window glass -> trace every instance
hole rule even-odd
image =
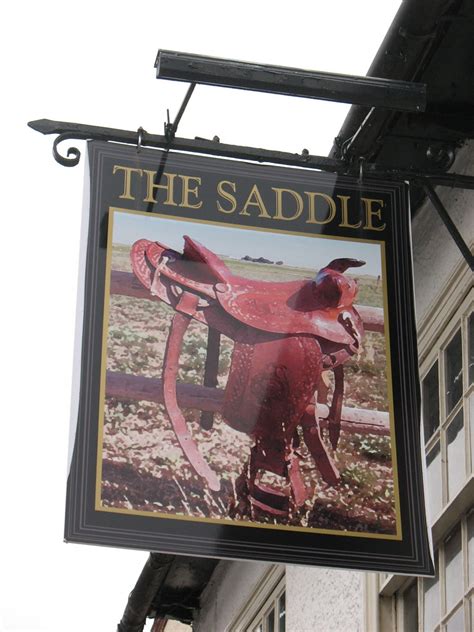
[[[446,632],[464,632],[465,629],[464,624],[464,611],[462,607],[451,616],[447,622],[446,628]]]
[[[270,612],[267,614],[266,619],[266,631],[269,632],[275,632],[275,611],[273,607]]]
[[[279,619],[278,632],[285,632],[286,618],[286,602],[285,591],[280,597],[278,601]]]
[[[474,392],[472,392],[469,397],[468,405],[470,422],[471,446],[471,456],[472,470],[474,473]]]
[[[474,511],[472,511],[467,520],[468,549],[468,568],[469,584],[470,586],[474,585]]]
[[[442,507],[442,478],[440,445],[439,440],[436,445],[431,449],[427,456],[427,475],[428,497],[431,519],[436,518],[440,512]]]
[[[469,384],[474,383],[474,313],[472,313],[469,318],[468,323],[468,372]]]
[[[403,631],[409,632],[418,630],[418,598],[417,583],[416,581],[403,593]]]
[[[439,620],[440,616],[440,601],[438,573],[438,568],[436,565],[436,576],[433,578],[428,578],[423,580],[424,603],[423,612],[424,623],[423,628],[424,632],[432,632]]]
[[[431,368],[422,383],[423,413],[425,443],[432,436],[439,426],[439,388],[438,365],[437,361]]]
[[[461,409],[449,426],[447,430],[447,446],[448,468],[448,496],[451,500],[461,488],[465,480],[465,462],[464,453],[465,449],[464,444],[465,443],[463,417],[463,410]]]
[[[463,572],[461,536],[461,528],[459,525],[449,538],[445,541],[445,559],[446,579],[445,583],[446,587],[446,610],[449,611],[463,595]]]
[[[461,331],[459,330],[447,347],[445,354],[446,397],[446,413],[449,414],[459,400],[462,394],[462,344]]]

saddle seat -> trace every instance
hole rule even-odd
[[[209,289],[225,312],[240,322],[255,329],[280,335],[305,334],[316,336],[338,344],[349,345],[354,344],[355,339],[362,336],[363,328],[361,319],[353,304],[357,291],[357,283],[341,273],[351,266],[358,266],[364,263],[351,259],[336,259],[319,271],[315,279],[307,279],[280,282],[255,280],[233,274],[219,256],[188,236],[184,236],[185,243],[182,254],[175,251],[158,242],[147,242],[144,247],[148,261],[156,268],[160,268],[160,276],[165,278],[169,275],[184,288],[197,291],[198,283]],[[150,269],[143,265],[144,275],[150,278]]]
[[[352,306],[357,292],[357,286],[354,281],[344,276],[337,268],[346,268],[341,262],[344,261],[346,266],[363,264],[355,260],[336,260],[321,270],[315,279],[281,282],[255,280],[235,275],[231,271],[217,255],[186,235],[182,258],[206,264],[211,274],[220,282],[215,285],[217,300],[226,312],[241,322],[256,329],[278,334],[305,334],[316,335],[336,343],[349,344],[354,342],[353,336],[349,334],[342,320],[344,315],[352,318],[352,326],[362,332],[362,323],[358,313]]]

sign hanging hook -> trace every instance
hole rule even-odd
[[[144,128],[140,126],[137,131],[137,137],[138,135],[137,142],[137,153],[140,153],[142,148],[143,138],[145,132]]]
[[[179,123],[182,117],[190,99],[196,86],[196,83],[191,83],[189,86],[185,96],[179,110],[173,123],[170,122],[169,114],[169,110],[167,110],[167,123],[165,123],[164,130],[165,136],[169,144],[173,142]]]
[[[364,166],[365,158],[362,156],[360,156],[359,159],[359,174],[358,183],[361,184],[363,183],[364,170]]]

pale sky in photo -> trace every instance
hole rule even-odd
[[[65,155],[69,146],[78,146],[83,154],[79,166],[68,169],[56,163],[52,155],[53,136],[43,136],[27,127],[27,121],[44,118],[131,130],[142,128],[161,135],[167,107],[174,118],[188,85],[155,80],[154,61],[159,48],[265,63],[364,76],[398,8],[399,0],[335,0],[328,2],[248,1],[233,3],[181,0],[171,2],[107,0],[74,2],[19,0],[3,4],[1,48],[2,70],[2,150],[1,154],[2,244],[2,425],[0,471],[2,484],[0,582],[0,632],[103,632],[116,630],[131,590],[147,558],[147,552],[63,543],[63,532],[72,385],[74,361],[76,304],[79,272],[85,141],[65,141],[58,148]],[[327,155],[347,113],[348,105],[212,87],[197,86],[178,130],[178,136],[212,138],[217,134],[223,142],[300,153],[304,147],[312,154]]]
[[[186,221],[118,211],[114,213],[113,242],[118,244],[131,245],[134,241],[143,238],[161,242],[179,252],[183,252],[183,235],[188,235],[216,253],[238,259],[246,255],[257,258],[262,256],[273,261],[282,260],[285,265],[305,268],[316,271],[328,264],[333,259],[347,257],[358,259],[367,262],[364,266],[357,269],[357,274],[365,274],[376,276],[381,275],[381,249],[379,244],[340,240],[335,238],[284,234],[276,232],[262,231]]]

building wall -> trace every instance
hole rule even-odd
[[[286,566],[286,632],[365,632],[363,624],[362,573],[301,566]],[[193,628],[195,632],[226,632],[254,597],[257,589],[268,572],[270,565],[256,563],[223,561],[218,566],[201,599],[201,610]]]
[[[474,387],[469,383],[464,369],[464,384],[460,410],[464,412],[464,440],[457,445],[456,452],[449,455],[449,459],[465,464],[465,484],[443,507],[440,513],[431,517],[436,558],[439,568],[436,580],[426,580],[395,577],[380,577],[364,595],[366,620],[373,622],[369,632],[409,632],[420,629],[429,631],[438,630],[441,619],[448,629],[471,630],[474,619],[474,602],[471,596],[474,573],[466,551],[472,520],[472,510],[474,427]],[[427,201],[417,214],[412,223],[414,273],[419,355],[422,379],[444,352],[446,341],[460,328],[460,312],[468,308],[470,292],[474,286],[474,276],[432,205]],[[474,191],[440,187],[437,193],[464,240],[472,251],[474,244]],[[459,153],[452,172],[472,176],[474,164],[474,143],[469,143]],[[452,579],[446,569],[448,564],[452,564],[450,571],[460,578],[459,594],[451,607],[446,605],[448,592],[453,590]],[[462,545],[455,557],[446,550],[461,532]],[[443,383],[443,371],[440,365],[440,395],[446,387]],[[438,485],[428,489],[428,495],[439,493]],[[464,329],[463,344],[467,342]],[[428,469],[428,488],[430,483],[430,474]]]
[[[287,632],[363,632],[362,589],[363,574],[351,571],[333,570],[322,568],[311,568],[292,566],[286,567],[287,621]]]
[[[257,587],[267,572],[270,565],[261,563],[223,561],[218,564],[208,585],[201,598],[201,609],[199,613],[199,619],[194,623],[194,632],[224,632],[252,597]]]
[[[418,324],[422,324],[439,300],[439,296],[447,286],[456,281],[452,276],[460,267],[467,272],[467,266],[463,261],[459,250],[435,210],[427,201],[416,215],[412,223],[413,258],[417,317]],[[474,240],[474,191],[442,187],[437,189],[437,193],[466,243],[472,247]],[[459,174],[472,175],[474,164],[474,143],[469,143],[459,153],[452,171]]]
[[[378,582],[368,582],[363,573],[305,567],[287,566],[286,570],[287,632],[387,632],[397,629],[395,621],[388,616],[386,624],[379,625]],[[433,335],[433,311],[445,310],[444,318],[457,308],[459,298],[472,287],[473,278],[457,247],[433,208],[428,202],[418,212],[412,224],[414,272],[417,320],[423,338]],[[200,616],[194,627],[196,632],[225,632],[236,617],[248,604],[268,569],[268,565],[243,562],[226,562],[219,564],[203,597]],[[437,192],[466,242],[472,247],[474,240],[474,192],[458,189],[441,188]],[[471,173],[474,162],[474,147],[471,143],[460,152],[453,170],[458,173]],[[367,595],[364,585],[373,585],[372,595]]]

